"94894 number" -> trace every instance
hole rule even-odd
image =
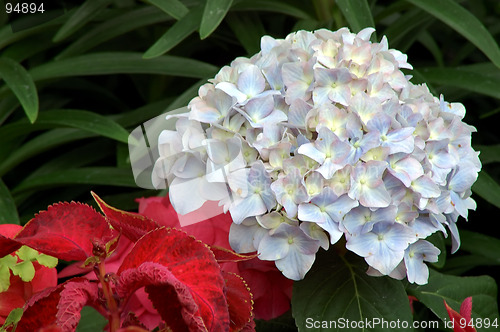
[[[6,3],[5,5],[6,13],[9,14],[14,13],[23,14],[32,13],[30,14],[37,13],[42,13],[45,11],[44,8],[43,3],[39,4],[33,3],[20,3],[14,4],[10,3]]]

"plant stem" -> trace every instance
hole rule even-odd
[[[116,332],[120,327],[120,314],[119,310],[118,305],[113,295],[113,292],[109,281],[106,276],[105,265],[104,261],[98,262],[96,274],[102,286],[103,294],[106,300],[108,312],[108,317],[110,329],[110,332]]]

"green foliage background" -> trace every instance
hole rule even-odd
[[[500,274],[500,233],[496,224],[500,206],[500,138],[498,127],[500,120],[500,4],[497,0],[311,0],[108,0],[60,1],[59,11],[46,13],[19,15],[14,21],[4,10],[6,1],[0,0],[0,194],[0,223],[25,223],[37,212],[58,201],[90,201],[89,191],[94,190],[108,202],[118,208],[134,210],[138,207],[133,198],[159,194],[135,186],[128,158],[127,138],[130,131],[145,121],[166,112],[186,105],[197,93],[198,87],[237,56],[250,56],[259,51],[260,37],[266,34],[280,39],[297,29],[339,28],[347,25],[354,33],[369,25],[377,28],[376,41],[386,34],[390,46],[409,54],[414,83],[426,82],[436,96],[443,93],[447,101],[463,102],[467,110],[465,121],[479,129],[473,137],[473,147],[480,151],[483,169],[473,189],[478,211],[470,213],[469,222],[459,221],[462,238],[462,249],[455,255],[442,255],[431,276],[432,285],[446,284],[447,275],[488,275],[496,280]],[[488,294],[496,302],[497,291],[494,279],[479,281],[488,285]],[[431,299],[422,303],[440,317],[444,314]],[[410,286],[405,291],[417,295],[426,289]],[[437,235],[435,242],[443,248],[450,244]],[[479,316],[498,317],[498,309],[492,313],[475,313]],[[452,304],[457,309],[461,300],[457,297]]]

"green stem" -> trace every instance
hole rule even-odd
[[[120,327],[120,314],[119,310],[118,305],[113,295],[112,289],[107,277],[106,276],[105,265],[103,261],[98,263],[97,268],[96,274],[102,286],[103,294],[107,304],[109,324],[110,328],[110,332],[116,332]]]

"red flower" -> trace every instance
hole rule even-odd
[[[468,297],[462,302],[459,313],[452,309],[444,300],[444,304],[450,318],[453,322],[453,328],[454,332],[476,332],[476,330],[471,324],[472,299],[472,297]]]
[[[257,258],[251,260],[235,263],[225,263],[221,264],[222,270],[236,273],[242,276],[249,286],[253,296],[255,318],[268,320],[279,316],[289,310],[293,281],[286,278],[282,274],[275,266],[274,262],[268,261],[263,261]],[[178,217],[167,196],[165,197],[155,197],[138,199],[139,205],[139,213],[144,215],[156,221],[163,226],[174,227],[185,231],[199,240],[211,246],[219,246],[227,249],[231,249],[228,238],[229,231],[232,221],[229,214],[221,214],[201,222],[181,227]]]
[[[57,285],[57,273],[56,268],[48,268],[35,261],[33,265],[35,269],[35,277],[29,282],[22,281],[20,277],[11,274],[10,279],[10,287],[5,291],[0,293],[0,326],[4,323],[6,318],[11,311],[16,308],[23,307],[27,300],[33,295],[49,287],[53,287]],[[22,228],[21,226],[13,224],[0,224],[0,234],[8,238],[14,237]]]

